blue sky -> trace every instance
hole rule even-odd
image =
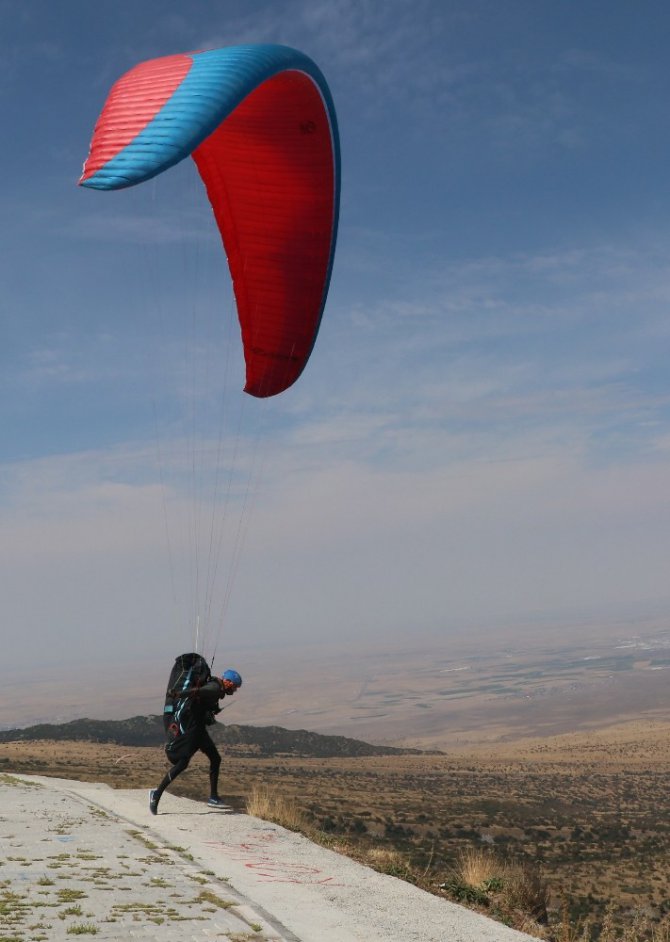
[[[340,639],[382,643],[385,637],[448,636],[467,627],[585,616],[603,618],[666,610],[670,535],[669,319],[670,281],[668,118],[670,9],[665,2],[370,0],[140,0],[0,0],[0,121],[4,132],[0,269],[2,284],[0,519],[3,533],[0,620],[27,664],[38,650],[53,660],[97,652],[122,659],[147,654],[166,633],[175,648],[190,647],[189,596],[208,562],[190,546],[188,514],[210,513],[206,499],[193,511],[190,440],[197,431],[209,475],[220,399],[219,378],[227,384],[224,466],[235,460],[215,591],[224,616],[223,643],[232,647]],[[143,58],[246,42],[285,42],[311,55],[329,82],[339,117],[343,162],[341,223],[332,286],[317,346],[302,379],[279,400],[260,404],[242,395],[241,358],[224,258],[195,169],[186,162],[153,182],[124,193],[99,194],[75,186],[95,121],[113,81]]]

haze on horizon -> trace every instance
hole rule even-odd
[[[206,0],[194,6],[168,2],[2,1],[0,118],[8,136],[3,155],[2,299],[0,505],[2,572],[0,620],[21,674],[75,660],[120,666],[155,656],[165,666],[192,642],[174,598],[189,567],[185,535],[176,527],[166,548],[165,499],[179,515],[189,500],[183,432],[194,401],[184,354],[193,308],[218,319],[206,369],[226,371],[232,415],[243,409],[246,423],[236,439],[242,463],[258,462],[239,561],[224,558],[223,579],[235,570],[218,659],[227,651],[339,643],[372,647],[416,635],[439,638],[523,622],[542,628],[560,619],[615,619],[668,611],[670,435],[668,369],[670,278],[666,101],[670,8],[660,2],[514,0],[360,2],[356,0]],[[75,186],[95,120],[114,79],[145,58],[245,42],[280,42],[300,48],[318,62],[331,88],[339,118],[343,159],[342,210],[332,286],[316,348],[302,379],[276,402],[243,402],[239,347],[225,260],[193,167],[181,164],[150,185],[114,195],[84,192]]]

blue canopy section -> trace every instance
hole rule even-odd
[[[288,46],[258,44],[237,46],[190,54],[192,66],[177,89],[149,123],[121,150],[92,175],[81,180],[81,186],[104,190],[113,190],[131,186],[150,179],[189,156],[222,122],[246,96],[266,80],[283,71],[294,70],[302,72],[312,79],[320,91],[329,120],[333,142],[338,190],[340,160],[336,115],[329,88],[320,70],[308,56]],[[141,94],[144,98],[148,92],[143,87]],[[95,133],[105,132],[101,126]]]

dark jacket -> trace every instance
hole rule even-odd
[[[214,721],[214,715],[220,711],[219,702],[226,695],[221,684],[218,679],[213,678],[201,686],[181,693],[179,698],[184,707],[179,712],[179,720],[183,732],[196,728],[203,729]]]

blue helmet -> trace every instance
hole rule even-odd
[[[232,669],[227,669],[222,675],[222,680],[227,681],[233,684],[238,688],[242,686],[242,679],[239,673]]]

